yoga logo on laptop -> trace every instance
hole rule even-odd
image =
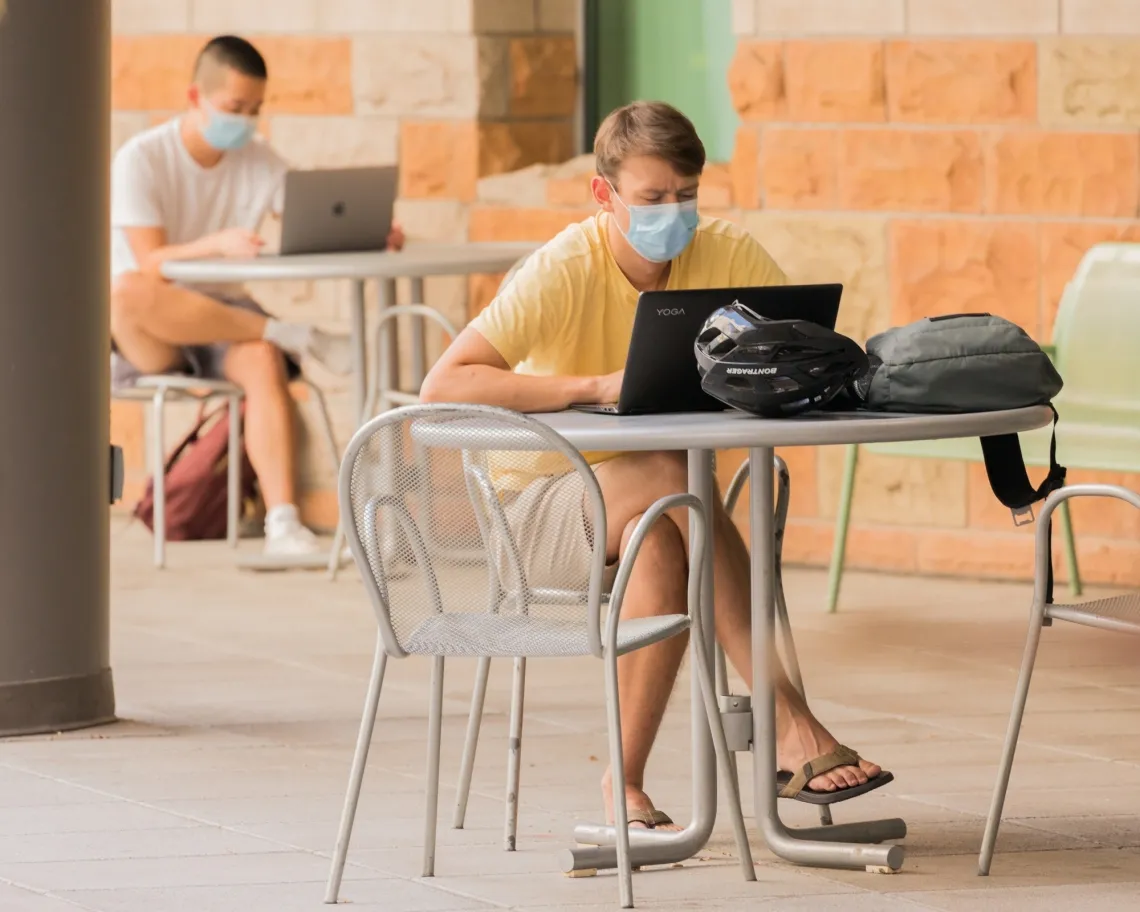
[[[685,314],[685,310],[682,308],[660,308],[656,311],[658,316],[680,316]]]

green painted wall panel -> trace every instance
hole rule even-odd
[[[595,45],[591,50],[595,125],[612,109],[637,99],[662,100],[673,104],[693,120],[713,161],[725,161],[731,157],[734,135],[738,120],[727,87],[727,70],[736,46],[731,24],[731,0],[593,0],[591,35]]]

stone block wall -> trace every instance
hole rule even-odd
[[[284,156],[301,168],[400,164],[401,184],[397,213],[411,240],[465,241],[478,179],[541,162],[561,162],[575,153],[574,121],[577,87],[576,0],[113,0],[112,140],[114,149],[138,132],[181,111],[194,57],[209,36],[234,32],[250,39],[265,55],[271,75],[261,130]],[[251,289],[278,316],[347,330],[348,285],[327,283],[263,283]],[[302,463],[303,509],[311,523],[328,528],[335,524],[335,469],[306,433]],[[128,475],[124,504],[131,504],[145,481],[143,408],[134,404],[112,404],[112,438],[126,447]],[[467,280],[445,277],[426,281],[427,301],[462,324],[466,311]],[[354,430],[347,382],[312,369],[310,376],[328,392],[342,444]],[[195,413],[189,408],[171,410],[170,442],[181,435]],[[306,430],[311,424],[310,403],[298,402]],[[273,224],[265,226],[272,244]]]
[[[1140,5],[1122,0],[734,0],[734,23],[739,42],[728,80],[740,121],[732,162],[711,166],[702,186],[701,209],[731,217],[756,235],[795,281],[842,281],[846,287],[839,328],[860,341],[889,326],[940,313],[985,310],[1008,317],[1048,342],[1061,292],[1084,252],[1097,241],[1140,240]],[[1032,565],[1031,531],[1016,528],[991,494],[982,466],[862,454],[859,468],[847,565],[892,571],[1025,579]],[[543,240],[592,210],[588,188],[590,161],[585,157],[557,168],[539,168],[482,181],[469,219],[472,238]],[[843,464],[841,448],[786,450],[794,480],[786,553],[792,562],[822,565],[830,556]],[[1140,517],[1122,505],[1083,502],[1073,509],[1080,562],[1088,581],[1140,586]],[[468,305],[473,314],[493,296],[494,279],[472,280]],[[1140,479],[1073,470],[1070,480],[1118,482],[1140,490]],[[726,482],[743,454],[722,454],[721,473]]]

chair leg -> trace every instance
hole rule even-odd
[[[728,795],[729,810],[732,817],[735,839],[744,877],[749,881],[756,881],[756,875],[742,810],[735,756],[729,749],[721,720],[713,675],[709,667],[706,650],[699,622],[692,624],[691,634],[694,638],[694,652],[697,658],[695,664],[704,707],[709,724],[715,752]]]
[[[518,815],[518,800],[521,769],[521,746],[525,689],[526,661],[525,657],[515,657],[514,662],[508,748],[508,764],[505,817],[504,850],[511,852],[516,851]]]
[[[1083,589],[1080,577],[1073,526],[1071,517],[1069,500],[1065,500],[1059,505],[1060,521],[1064,546],[1064,555],[1069,578],[1070,591],[1073,597],[1080,597]]]
[[[164,412],[165,402],[165,390],[159,388],[154,394],[152,412],[151,445],[151,456],[153,475],[153,516],[154,562],[155,567],[161,569],[165,568],[166,525],[165,494]]]
[[[1026,703],[1037,651],[1043,627],[1045,607],[1043,603],[1034,606],[1005,740],[997,779],[986,824],[978,865],[979,875],[988,875],[994,850]]]
[[[433,658],[432,689],[429,713],[429,735],[427,769],[427,791],[425,817],[423,865],[422,877],[434,877],[440,769],[440,756],[442,720],[442,709],[445,659],[441,655]]]
[[[375,724],[379,699],[385,673],[387,658],[381,640],[377,637],[373,663],[344,805],[342,811],[338,835],[326,890],[325,903],[334,904],[338,902],[338,896],[364,775]]]
[[[463,829],[464,825],[484,707],[491,662],[490,657],[480,657],[478,663],[462,758],[453,823],[454,829]]]
[[[628,822],[628,812],[625,789],[624,760],[621,732],[617,663],[617,655],[608,651],[604,658],[607,719],[609,740],[612,795],[620,902],[623,909],[633,908],[632,875]]]
[[[229,396],[229,425],[227,467],[227,541],[230,547],[237,548],[239,543],[240,520],[242,509],[241,495],[242,437],[241,396]]]
[[[830,566],[827,611],[834,614],[837,609],[837,605],[843,572],[850,514],[853,496],[858,456],[858,445],[853,444],[846,446],[844,473],[840,499],[839,511],[836,522],[832,557]]]

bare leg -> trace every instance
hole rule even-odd
[[[352,370],[351,347],[348,337],[331,334],[304,324],[285,323],[245,309],[233,307],[202,294],[138,273],[126,273],[117,279],[111,295],[112,335],[125,358],[143,373],[163,372],[177,366],[181,357],[178,349],[183,346],[222,343],[254,342],[264,339],[293,354],[315,357],[335,373],[344,374]]]
[[[742,538],[719,502],[713,512],[715,550],[714,562],[716,630],[730,660],[751,686],[749,575],[749,557]],[[598,467],[597,474],[605,501],[612,536],[645,511],[657,498],[687,490],[687,475],[683,453],[646,453],[620,456]],[[833,749],[838,743],[812,715],[787,678],[781,666],[776,683],[776,719],[780,738],[778,760],[781,769],[798,770],[809,760]],[[831,790],[864,782],[879,772],[878,766],[862,760],[860,767],[842,767],[811,779],[808,787],[818,790]],[[644,761],[640,769],[630,764],[630,757],[647,757],[657,727],[636,729],[631,719],[630,732],[638,731],[650,743],[627,747],[626,772],[629,782],[643,782]],[[684,512],[671,518],[688,551],[688,516]],[[676,674],[676,667],[646,665],[639,673],[658,677],[667,673]],[[632,578],[625,602],[628,606],[641,599],[640,580]],[[670,677],[664,685],[658,680],[657,684],[662,713],[674,679]],[[684,579],[672,582],[683,605]],[[623,727],[627,702],[623,688]],[[654,592],[649,599],[661,598]],[[617,554],[611,542],[611,554]]]
[[[112,332],[125,357],[141,370],[148,371],[149,367],[135,360],[137,345],[150,346],[157,345],[169,351],[182,346],[228,342],[248,342],[261,340],[268,318],[253,312],[233,307],[202,294],[136,273],[128,273],[119,277],[112,292]]]
[[[244,439],[251,463],[257,475],[266,507],[270,509],[281,504],[296,504],[295,449],[295,432],[293,404],[288,391],[286,370],[282,353],[267,342],[259,341],[234,344],[226,354],[223,365],[226,377],[243,388],[246,395],[245,430]]]
[[[646,764],[687,646],[688,636],[677,636],[618,658],[618,677],[627,811],[631,817],[640,812],[651,812],[655,809],[643,790]],[[673,521],[665,519],[654,526],[645,538],[632,574],[622,610],[623,618],[685,613],[686,554],[682,537]],[[623,555],[640,515],[631,518],[621,529],[614,525],[613,532],[620,535],[618,546]],[[611,782],[608,770],[603,783],[607,819],[612,822]]]

